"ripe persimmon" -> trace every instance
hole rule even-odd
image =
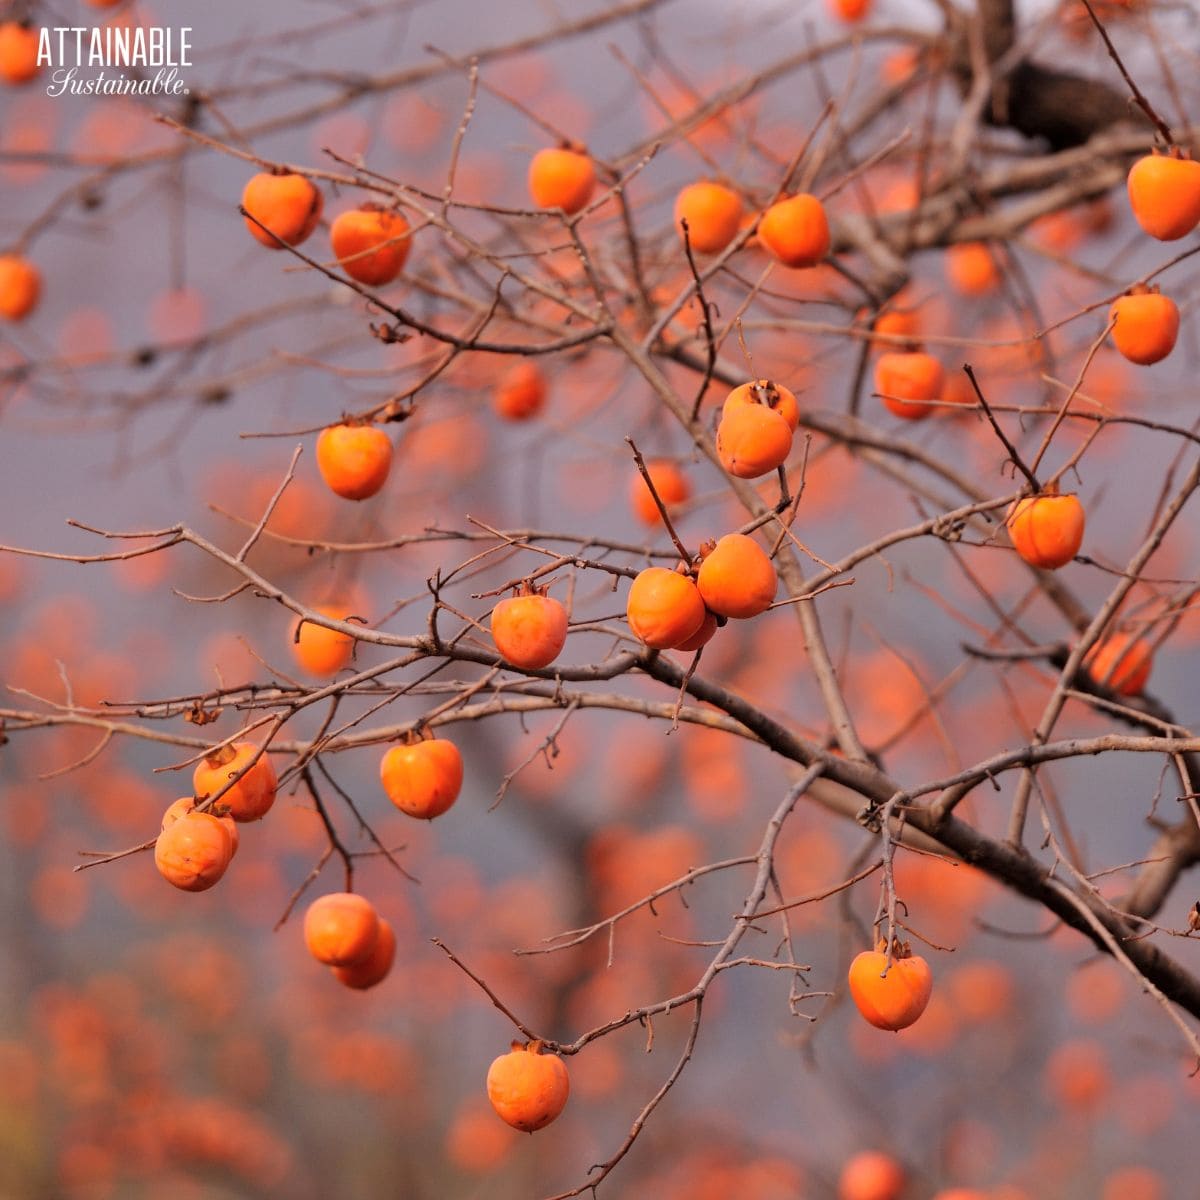
[[[724,250],[733,240],[740,228],[743,208],[740,196],[730,188],[712,181],[700,181],[684,187],[677,196],[674,207],[674,220],[676,228],[682,237],[681,221],[686,219],[688,226],[688,240],[693,251],[705,254],[717,254]]]
[[[1095,1112],[1110,1094],[1113,1087],[1113,1081],[1104,1044],[1098,1040],[1082,1038],[1065,1042],[1056,1048],[1045,1061],[1044,1070],[1046,1090],[1064,1109]]]
[[[324,429],[318,437],[316,447],[317,466],[324,481],[335,494],[346,499],[359,500],[369,498],[381,490],[389,475],[393,458],[393,445],[387,434],[379,426],[360,424],[338,424]]]
[[[848,23],[854,23],[862,20],[868,12],[871,6],[872,0],[827,0],[830,9],[834,16]]]
[[[702,648],[714,637],[718,627],[717,615],[710,611],[706,611],[704,619],[696,633],[671,647],[673,649],[684,652],[694,652]]]
[[[769,608],[774,599],[777,585],[776,572],[767,554],[753,538],[739,533],[724,535],[704,557],[697,576],[697,587],[706,606],[719,616],[746,619],[757,615]]]
[[[751,381],[733,388],[729,393],[724,403],[723,414],[731,408],[749,404],[760,404],[781,415],[794,434],[800,423],[800,412],[796,397],[791,390],[769,379],[764,378]]]
[[[691,486],[687,476],[678,465],[669,460],[648,460],[646,468],[656,492],[670,514],[674,508],[686,502],[691,496]],[[641,523],[652,527],[661,523],[661,516],[650,490],[639,471],[632,479],[630,485],[630,502],[635,515]]]
[[[242,208],[261,224],[245,218],[246,226],[259,243],[272,249],[282,249],[284,244],[295,246],[305,241],[316,228],[323,210],[323,197],[320,189],[302,175],[290,173],[259,172],[248,181],[242,194]]]
[[[541,1043],[535,1041],[525,1044],[513,1041],[510,1052],[496,1058],[489,1069],[486,1082],[488,1098],[497,1114],[509,1125],[526,1132],[533,1132],[553,1122],[563,1110],[569,1095],[569,1076],[563,1060],[558,1055],[542,1053]]]
[[[674,648],[694,637],[700,630],[706,615],[704,602],[694,582],[687,575],[660,567],[650,567],[641,571],[633,581],[627,601],[627,618],[632,632],[651,648],[661,649]]]
[[[383,286],[392,282],[401,272],[407,259],[411,245],[408,223],[401,214],[368,204],[342,213],[333,221],[330,231],[331,246],[341,268],[352,278],[369,286]]]
[[[747,403],[724,409],[717,429],[716,448],[720,463],[728,473],[740,478],[757,478],[778,468],[786,461],[792,449],[792,430],[786,418],[779,412],[763,404]]]
[[[197,801],[195,796],[186,796],[178,799],[169,806],[162,816],[160,830],[164,830],[195,809]],[[228,832],[231,840],[231,858],[236,854],[240,844],[240,836],[235,822],[232,816],[220,811],[213,811],[212,815],[216,815]],[[218,805],[218,810],[223,807]]]
[[[1156,239],[1167,241],[1183,238],[1200,223],[1200,163],[1177,154],[1165,155],[1155,153],[1139,159],[1130,169],[1127,180],[1127,188],[1133,215],[1142,229]]]
[[[36,307],[41,291],[41,274],[28,259],[16,254],[0,255],[0,316],[11,321],[20,321]]]
[[[811,194],[801,193],[776,202],[769,207],[760,220],[757,232],[758,240],[771,255],[790,268],[803,268],[815,266],[825,258],[830,248],[831,238],[827,215],[821,201]]]
[[[924,1012],[932,992],[932,974],[925,959],[910,954],[907,945],[899,945],[894,949],[891,965],[887,964],[886,943],[880,942],[875,950],[860,952],[851,963],[848,979],[851,995],[861,1015],[872,1025],[890,1031],[898,1031],[912,1025]]]
[[[1132,697],[1140,694],[1148,682],[1152,667],[1153,648],[1148,641],[1117,630],[1094,645],[1085,656],[1083,664],[1088,673],[1095,682],[1108,687],[1117,694]]]
[[[953,289],[964,296],[979,296],[993,290],[1001,279],[993,253],[985,242],[964,242],[953,244],[946,249],[944,262],[947,279]]]
[[[872,333],[886,336],[914,340],[919,339],[922,323],[918,305],[912,302],[910,289],[905,288],[891,297],[875,318],[871,326]],[[884,342],[882,338],[878,340],[881,345],[894,347],[896,343]]]
[[[561,652],[567,636],[568,620],[566,609],[560,602],[540,590],[527,587],[515,595],[497,603],[491,613],[490,630],[498,651],[506,661],[517,667],[534,669],[547,667]]]
[[[9,84],[18,85],[27,83],[38,74],[38,51],[39,37],[37,29],[31,25],[15,21],[0,22],[0,79]]]
[[[410,816],[431,820],[448,810],[457,799],[463,782],[463,764],[461,754],[455,744],[446,739],[432,738],[392,747],[385,753],[380,766],[380,777],[385,792],[396,807]]]
[[[1150,365],[1160,361],[1169,355],[1177,340],[1180,321],[1179,311],[1174,301],[1160,293],[1157,288],[1135,287],[1114,302],[1109,311],[1109,318],[1113,321],[1112,338],[1117,349],[1127,360],[1140,365]]]
[[[1046,569],[1055,569],[1069,562],[1076,556],[1082,543],[1085,525],[1085,512],[1076,495],[1043,494],[1018,500],[1011,506],[1005,523],[1014,547],[1023,560],[1033,566]]]
[[[587,207],[596,187],[596,173],[592,161],[587,155],[563,148],[546,148],[537,152],[531,161],[528,174],[528,187],[534,203],[541,208],[561,208],[567,215],[572,215]]]
[[[839,1175],[837,1200],[899,1200],[906,1183],[906,1173],[898,1161],[890,1155],[879,1151],[862,1151],[848,1159]]]
[[[219,805],[226,807],[235,821],[247,822],[261,819],[272,806],[276,797],[277,776],[267,753],[259,754],[259,747],[251,742],[244,741],[224,746],[204,758],[194,769],[193,782],[196,796],[202,798],[213,795],[258,755],[257,759],[220,798]]]
[[[506,370],[497,383],[493,398],[493,406],[498,415],[510,421],[523,421],[537,415],[543,407],[547,396],[547,387],[545,377],[540,367],[532,360],[523,358],[516,361]]]
[[[373,904],[363,896],[348,891],[323,895],[312,902],[305,913],[303,928],[305,942],[309,951],[318,961],[331,966],[345,966],[364,962],[373,952],[379,937],[380,918]]]
[[[883,353],[877,361],[874,375],[875,389],[890,412],[905,419],[914,420],[923,418],[934,410],[934,406],[928,402],[940,399],[945,375],[938,359],[922,351],[913,350]]]
[[[386,919],[379,917],[377,936],[372,950],[363,958],[350,963],[331,966],[331,973],[344,985],[356,990],[366,990],[380,983],[389,974],[394,963],[397,943],[393,928]]]
[[[186,891],[203,891],[215,885],[226,871],[233,854],[233,841],[223,822],[211,813],[188,811],[163,829],[156,840],[154,856],[157,870],[173,886]]]
[[[348,634],[319,625],[309,620],[300,620],[292,626],[292,653],[303,669],[313,675],[334,676],[351,661],[356,640]],[[331,619],[345,621],[351,614],[344,606],[326,604],[312,606],[314,612]]]

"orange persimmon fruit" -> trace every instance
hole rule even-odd
[[[695,652],[707,644],[714,636],[719,626],[717,617],[712,611],[706,611],[704,619],[696,633],[669,648],[684,652]]]
[[[537,206],[544,209],[560,208],[570,216],[586,207],[595,191],[596,173],[591,159],[585,154],[563,148],[546,148],[539,151],[531,161],[528,174],[528,184],[530,195]]]
[[[691,486],[687,476],[677,464],[669,460],[649,460],[645,466],[655,489],[669,513],[690,498]],[[661,516],[650,489],[639,472],[631,480],[629,497],[635,516],[644,525],[653,527],[661,522]]]
[[[1165,155],[1156,153],[1141,158],[1130,169],[1127,180],[1127,188],[1133,215],[1144,232],[1159,240],[1170,241],[1184,237],[1200,223],[1200,163],[1177,154]]]
[[[845,1164],[839,1177],[837,1200],[899,1200],[906,1183],[906,1173],[898,1161],[890,1155],[879,1151],[862,1151],[851,1157]]]
[[[0,78],[6,83],[16,85],[27,83],[38,74],[38,51],[39,37],[37,29],[30,25],[11,20],[0,23]]]
[[[994,256],[985,242],[963,242],[951,245],[946,250],[944,263],[947,279],[953,289],[963,296],[980,296],[992,291],[1000,281],[1000,276]]]
[[[556,599],[537,589],[523,588],[518,594],[499,601],[491,612],[490,631],[498,651],[507,662],[518,667],[531,669],[544,668],[556,659],[566,642],[568,619],[565,607]]]
[[[719,616],[743,619],[754,617],[769,608],[774,600],[777,584],[776,572],[767,554],[752,537],[738,533],[724,535],[704,556],[698,572],[697,586],[706,607]]]
[[[332,965],[331,972],[342,984],[356,990],[365,990],[375,986],[388,976],[394,963],[397,944],[393,926],[385,919],[379,916],[377,936],[372,950],[362,959],[341,965]]]
[[[233,854],[232,837],[222,821],[212,814],[188,811],[163,829],[155,842],[155,864],[160,874],[175,887],[187,891],[203,891],[215,885],[225,873]]]
[[[729,187],[710,181],[700,181],[686,186],[678,193],[674,207],[674,224],[682,237],[681,221],[687,220],[689,243],[694,252],[717,255],[733,241],[740,228],[743,208],[740,196]]]
[[[304,940],[309,951],[318,961],[331,966],[346,966],[363,962],[373,953],[379,937],[380,918],[373,904],[363,896],[348,891],[319,896],[306,910],[303,925]]]
[[[944,380],[943,368],[937,359],[922,351],[913,350],[883,353],[877,361],[874,374],[875,388],[887,409],[894,414],[908,420],[921,419],[933,411],[935,406],[928,402],[940,399]]]
[[[336,674],[350,662],[354,653],[355,639],[348,634],[319,625],[309,620],[300,620],[292,626],[292,649],[294,657],[305,671],[316,676],[331,676]],[[351,615],[343,606],[325,604],[311,606],[314,612],[330,619],[344,621]]]
[[[245,218],[246,227],[260,243],[272,249],[282,249],[284,244],[295,246],[305,241],[316,228],[323,210],[322,192],[304,176],[292,173],[259,172],[248,181],[242,194],[242,208],[258,222]]]
[[[1150,365],[1160,361],[1169,355],[1176,343],[1180,322],[1179,310],[1174,301],[1160,293],[1157,288],[1135,287],[1114,302],[1109,311],[1110,320],[1114,322],[1112,333],[1113,342],[1122,356],[1135,364]]]
[[[493,398],[493,407],[499,416],[512,421],[523,421],[537,415],[543,407],[547,396],[547,387],[545,377],[540,367],[531,359],[519,359],[499,378]]]
[[[774,471],[785,462],[792,449],[792,429],[784,414],[762,403],[738,403],[723,409],[716,436],[716,448],[720,464],[729,474],[739,478],[753,479]]]
[[[171,804],[164,813],[161,822],[160,831],[168,828],[194,809],[197,802],[195,796],[186,796],[178,799]],[[240,836],[234,818],[226,812],[214,811],[212,815],[217,815],[231,837],[231,858],[236,855],[240,842]],[[218,804],[217,809],[223,807]]]
[[[1041,494],[1016,501],[1010,508],[1005,522],[1014,547],[1025,562],[1037,568],[1056,569],[1071,561],[1080,550],[1085,528],[1085,510],[1076,495]]]
[[[907,946],[897,946],[894,950],[891,965],[887,963],[886,944],[881,942],[875,950],[860,952],[851,963],[848,979],[851,995],[861,1015],[871,1024],[883,1030],[898,1031],[912,1025],[925,1010],[932,992],[932,974],[925,959],[909,954]]]
[[[627,618],[632,632],[651,648],[661,649],[674,648],[694,637],[704,624],[706,611],[704,602],[696,585],[688,575],[661,567],[649,567],[640,572],[633,581],[627,601]]]
[[[873,334],[912,340],[919,338],[922,324],[918,305],[911,303],[909,289],[903,289],[888,300],[887,304],[878,314],[872,323],[871,328]],[[896,343],[871,338],[885,347]]]
[[[800,412],[796,397],[791,390],[769,379],[757,379],[735,387],[728,393],[721,413],[743,405],[763,405],[782,416],[794,434],[800,423]]]
[[[16,254],[0,255],[0,316],[11,321],[20,321],[36,307],[41,291],[41,276],[36,267],[24,257]]]
[[[448,810],[457,800],[463,781],[463,762],[458,746],[446,739],[432,738],[392,747],[384,754],[380,767],[380,777],[385,792],[396,807],[410,816],[431,820]]]
[[[563,1110],[569,1095],[569,1076],[563,1060],[558,1055],[542,1053],[541,1042],[524,1043],[513,1041],[510,1052],[496,1058],[489,1068],[486,1081],[488,1098],[494,1110],[509,1126],[531,1133],[553,1122]]]
[[[369,286],[383,286],[396,279],[404,267],[411,245],[409,225],[401,214],[368,204],[342,213],[333,221],[330,231],[331,246],[340,266],[351,278]]]
[[[1153,650],[1150,642],[1121,631],[1116,631],[1100,641],[1085,655],[1083,665],[1092,679],[1097,683],[1108,687],[1117,694],[1132,697],[1140,694],[1148,682],[1152,667]]]
[[[247,822],[261,819],[274,804],[277,786],[276,773],[268,755],[259,753],[259,747],[251,742],[243,741],[221,747],[201,760],[194,769],[193,781],[196,797],[203,798],[215,794],[235,775],[254,760],[245,772],[220,798],[218,805],[227,807],[230,815],[235,821]]]
[[[769,207],[760,220],[757,232],[758,240],[770,254],[787,267],[802,268],[815,266],[825,258],[830,249],[831,237],[827,215],[820,200],[808,193],[800,193],[777,202]]]
[[[854,23],[862,20],[868,12],[871,6],[872,0],[828,0],[828,5],[834,16],[848,23]]]
[[[374,425],[354,424],[338,424],[322,430],[316,443],[316,458],[318,469],[326,485],[339,497],[356,501],[371,497],[381,490],[389,475],[393,459],[393,445],[386,432]]]

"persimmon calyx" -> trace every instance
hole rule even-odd
[[[216,769],[233,761],[237,756],[237,752],[232,743],[228,743],[205,755],[205,761],[210,768]]]

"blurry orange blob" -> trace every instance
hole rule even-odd
[[[0,132],[0,152],[13,156],[45,154],[53,148],[61,108],[42,95],[30,95],[9,101],[3,128]],[[46,163],[11,161],[0,164],[0,179],[16,184],[28,184],[43,176],[49,168]]]
[[[0,808],[0,820],[7,838],[14,846],[27,848],[35,844],[43,837],[50,825],[50,800],[44,787],[39,784],[9,784],[5,790],[5,803]]]
[[[1125,985],[1120,968],[1106,958],[1098,958],[1068,975],[1065,981],[1065,999],[1068,1010],[1076,1020],[1083,1024],[1100,1025],[1109,1021],[1119,1012],[1125,1001]]]
[[[978,960],[966,963],[949,973],[945,980],[952,1004],[964,1022],[978,1024],[1001,1020],[1011,1014],[1015,989],[1012,971],[1002,963],[989,960]]]
[[[1044,1073],[1046,1088],[1052,1099],[1066,1109],[1084,1113],[1095,1112],[1109,1095],[1112,1084],[1106,1052],[1099,1042],[1081,1039],[1064,1043],[1053,1052],[1047,1061]]]
[[[613,825],[600,829],[591,839],[586,854],[587,865],[603,895],[605,910],[621,908],[651,891],[685,874],[689,869],[704,864],[703,847],[699,837],[692,831],[680,825],[665,825],[641,834],[623,825]]]
[[[384,138],[394,147],[410,157],[420,157],[432,150],[442,136],[447,124],[446,113],[415,92],[397,94],[389,100],[384,110],[381,128]]]
[[[147,315],[147,327],[153,339],[158,342],[173,343],[192,341],[204,331],[207,321],[207,302],[203,294],[195,288],[184,287],[176,289],[166,289],[157,293],[151,301]]]
[[[89,900],[89,890],[84,874],[62,865],[51,864],[39,869],[30,886],[30,900],[34,911],[43,924],[57,930],[71,929],[80,923],[87,912]]]
[[[731,820],[743,811],[750,784],[737,740],[723,730],[687,725],[680,731],[684,739],[681,765],[687,802],[698,817],[705,821],[720,822]]]
[[[57,345],[62,356],[69,361],[79,363],[101,358],[113,353],[116,345],[116,336],[112,321],[107,311],[94,307],[85,307],[74,310],[63,321],[59,328],[57,339]]]
[[[486,429],[474,414],[464,412],[416,424],[410,422],[401,444],[401,453],[410,470],[420,477],[434,477],[443,485],[466,478],[478,471],[486,457],[489,439]]]
[[[571,1064],[571,1094],[596,1099],[614,1096],[622,1086],[627,1074],[625,1065],[620,1053],[610,1039],[602,1039],[591,1044],[586,1055],[576,1055]]]
[[[151,130],[150,117],[142,107],[121,98],[111,98],[105,104],[88,106],[71,140],[71,150],[86,162],[105,164],[130,156],[133,152],[141,148]]]
[[[445,1150],[448,1160],[461,1170],[476,1174],[490,1173],[498,1168],[511,1154],[519,1136],[516,1130],[497,1119],[490,1105],[477,1101],[467,1101],[456,1112],[445,1135]]]
[[[915,73],[920,63],[920,51],[916,46],[899,48],[887,54],[882,65],[882,75],[885,82],[891,86],[896,86],[905,82]]]
[[[621,737],[608,740],[601,775],[605,782],[604,790],[607,801],[616,809],[642,807],[657,794],[665,774],[670,744],[663,727],[656,722],[644,722],[621,728]]]
[[[981,296],[995,289],[1001,278],[993,252],[985,242],[965,242],[952,245],[945,251],[945,268],[947,279],[953,289],[964,296]]]
[[[373,127],[361,113],[342,111],[319,122],[312,128],[311,145],[314,155],[322,156],[327,148],[342,157],[353,160],[367,155],[373,138]]]
[[[123,767],[109,765],[105,770],[96,772],[89,778],[83,792],[90,812],[105,828],[132,835],[140,832],[144,838],[157,828],[155,822],[162,808],[162,797],[159,791],[141,775]]]
[[[1168,1194],[1165,1181],[1161,1174],[1148,1167],[1138,1166],[1127,1166],[1111,1172],[1104,1181],[1101,1200],[1167,1200]]]

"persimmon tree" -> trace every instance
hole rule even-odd
[[[354,991],[442,1018],[440,1063],[476,1079],[475,1092],[437,1122],[452,1172],[492,1174],[489,1195],[802,1195],[893,1196],[965,1183],[1007,1189],[961,1195],[1158,1195],[1150,1164],[1067,1160],[1056,1178],[1020,1162],[907,1143],[894,1113],[832,1160],[763,1137],[750,1112],[715,1156],[638,1157],[643,1138],[671,1148],[689,1075],[728,1072],[704,1051],[745,1037],[742,978],[754,977],[800,1071],[823,1061],[945,1051],[955,1036],[1019,1037],[1016,984],[1029,940],[1045,982],[1076,972],[1067,1019],[1086,1027],[1122,976],[1146,1012],[1170,1091],[1200,1067],[1200,981],[1187,946],[1200,922],[1190,871],[1200,859],[1200,740],[1189,725],[1196,583],[1189,564],[1200,460],[1187,380],[1196,351],[1190,267],[1200,206],[1191,119],[1200,100],[1169,52],[1188,14],[1169,5],[1066,0],[1019,23],[1009,0],[925,6],[837,3],[747,29],[686,4],[633,0],[489,41],[384,62],[376,40],[423,11],[367,5],[344,18],[270,10],[270,33],[233,45],[211,28],[182,103],[127,102],[111,128],[61,135],[19,56],[29,28],[58,20],[38,3],[17,6],[0,35],[9,109],[0,165],[14,182],[0,272],[8,420],[67,414],[95,436],[151,426],[175,484],[141,489],[135,522],[109,522],[102,499],[43,498],[78,541],[30,544],[13,505],[1,548],[27,595],[80,563],[93,579],[119,569],[121,617],[162,642],[118,666],[63,628],[48,598],[13,639],[3,718],[13,807],[50,808],[49,788],[102,797],[116,770],[126,789],[78,830],[109,839],[42,847],[54,880],[130,879],[129,907],[204,905],[204,930],[219,946],[235,915],[299,949],[286,966],[334,1025],[368,1021]],[[176,1104],[177,1125],[144,1127],[145,1140],[182,1162],[213,1161],[270,1193],[307,1195],[277,1143],[233,1112]],[[1049,1054],[1044,1087],[1063,1121],[1109,1099],[1105,1049],[1075,1036]],[[172,258],[146,341],[120,338],[95,314],[133,303],[153,273],[131,248],[148,202]],[[99,229],[114,238],[79,322],[69,247]],[[74,1154],[55,1166],[64,1190],[122,1171]],[[198,511],[177,480],[192,469],[191,438],[214,453]],[[514,1151],[502,1122],[536,1134],[539,1159],[501,1173]],[[73,1144],[102,1157],[115,1135],[96,1112]],[[411,1167],[411,1188],[447,1194],[444,1168]],[[15,847],[40,840],[19,815],[7,824]],[[587,1136],[574,1105],[610,1116]],[[1050,1038],[1018,1055],[1028,1077]],[[487,1027],[491,1053],[454,1030]],[[336,31],[363,61],[328,48]]]

